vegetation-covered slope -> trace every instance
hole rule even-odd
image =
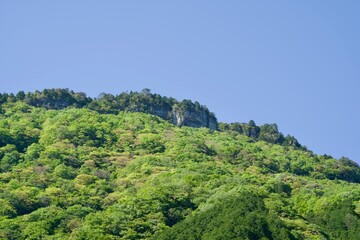
[[[40,107],[48,109],[63,109],[67,107],[88,108],[96,111],[100,113],[111,113],[115,114],[121,111],[136,112],[142,112],[156,115],[179,126],[206,127],[213,129],[217,129],[217,120],[213,113],[209,112],[206,106],[202,106],[197,102],[193,103],[189,100],[184,100],[179,102],[173,98],[170,98],[151,93],[150,89],[143,89],[140,93],[136,92],[124,92],[118,95],[107,94],[105,93],[100,94],[98,98],[92,99],[82,92],[76,93],[67,89],[46,89],[41,92],[39,91],[25,93],[21,91],[15,95],[5,93],[0,95],[0,104],[8,102],[22,101],[31,106]]]
[[[230,123],[232,124],[222,123],[218,124],[217,120],[214,114],[208,110],[206,106],[201,105],[196,101],[184,100],[180,102],[174,99],[151,93],[150,89],[144,89],[140,92],[124,92],[115,96],[111,94],[102,93],[95,99],[88,97],[85,93],[72,91],[68,89],[44,89],[46,90],[25,93],[21,91],[16,94],[0,94],[0,114],[1,112],[1,105],[7,103],[22,102],[28,105],[41,108],[59,110],[69,107],[90,109],[102,114],[117,114],[121,111],[132,112],[141,112],[155,115],[178,126],[205,127],[215,130],[227,131],[232,130],[257,140],[261,140],[272,143],[300,148],[302,147],[293,136],[288,136],[284,137],[278,130],[276,124],[266,124],[262,126],[256,126],[255,122],[251,120],[249,123]]]
[[[53,109],[40,106],[31,106],[21,99],[6,100],[1,104],[0,129],[0,239],[355,239],[360,235],[360,168],[356,163],[346,158],[336,160],[328,156],[318,156],[294,144],[285,144],[285,140],[273,143],[267,135],[249,136],[241,129],[235,125],[220,125],[220,131],[203,128],[178,127],[156,116],[144,113],[117,111],[106,113],[75,105],[62,109]],[[275,130],[272,124],[269,128]]]

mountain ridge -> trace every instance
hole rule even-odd
[[[41,91],[29,92],[20,91],[16,94],[0,93],[0,108],[2,103],[21,101],[31,106],[57,110],[72,107],[80,108],[85,107],[96,111],[100,113],[111,113],[115,114],[121,111],[138,112],[142,112],[156,115],[168,121],[177,126],[204,127],[214,130],[226,131],[231,130],[243,134],[256,140],[261,140],[282,145],[287,145],[302,148],[301,144],[294,137],[289,135],[285,136],[279,131],[276,124],[265,124],[258,127],[252,119],[247,123],[218,123],[217,119],[214,113],[209,111],[207,107],[196,101],[186,100],[179,101],[175,99],[162,96],[158,94],[152,94],[150,89],[146,88],[139,92],[125,92],[115,95],[105,93],[101,93],[98,97],[93,99],[82,92],[75,92],[68,89],[54,88],[52,89],[45,89]]]
[[[335,159],[327,155],[317,155],[303,147],[289,144],[290,140],[279,133],[276,124],[258,126],[253,122],[228,124],[219,122],[218,131],[203,127],[175,126],[171,121],[152,114],[113,108],[119,103],[110,96],[105,97],[106,101],[95,102],[91,109],[87,103],[82,106],[68,106],[38,101],[39,106],[33,106],[13,95],[0,104],[0,231],[0,239],[345,239],[356,240],[360,233],[360,166],[347,158]],[[141,110],[151,105],[140,100],[127,103],[130,109]],[[80,101],[87,102],[83,95],[79,95]]]

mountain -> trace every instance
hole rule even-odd
[[[284,137],[282,133],[279,132],[276,124],[266,124],[262,126],[256,126],[255,122],[251,120],[248,124],[244,123],[221,123],[219,125],[214,113],[210,112],[206,106],[201,105],[196,100],[194,103],[190,100],[184,100],[180,102],[173,98],[164,97],[157,94],[152,94],[150,89],[145,88],[140,92],[124,92],[115,96],[111,94],[101,93],[98,98],[93,99],[89,97],[84,93],[71,91],[68,89],[46,89],[41,92],[39,91],[25,93],[23,90],[15,94],[0,93],[0,106],[5,103],[19,101],[31,106],[49,109],[60,110],[68,107],[83,108],[87,108],[95,111],[101,114],[116,114],[122,111],[131,112],[141,112],[155,115],[178,126],[187,126],[199,128],[204,127],[214,130],[231,130],[243,134],[256,140],[261,140],[277,144],[301,147],[297,140],[292,136],[288,136]]]
[[[0,94],[0,104],[5,102],[22,101],[31,106],[60,110],[69,107],[75,107],[80,108],[85,107],[96,111],[100,113],[117,113],[121,111],[138,112],[142,112],[156,115],[179,126],[202,127],[207,127],[211,129],[217,129],[217,120],[213,113],[209,112],[206,106],[202,106],[197,102],[193,103],[189,100],[185,100],[179,102],[173,98],[164,97],[157,94],[151,94],[151,89],[143,89],[140,93],[136,92],[125,92],[115,96],[111,94],[101,93],[98,98],[94,99],[87,97],[85,93],[76,93],[67,89],[46,89],[41,92],[39,91],[25,93],[22,91],[16,94]]]
[[[295,137],[282,135],[275,124],[256,125],[252,120],[247,123],[218,123],[215,116],[206,107],[188,100],[180,101],[151,93],[147,88],[139,93],[133,92],[116,95],[103,94],[94,99],[67,89],[49,89],[32,93],[0,94],[0,239],[355,239],[360,235],[360,166],[346,157],[337,160],[327,155],[316,155],[299,144]]]

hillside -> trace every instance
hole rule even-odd
[[[34,93],[0,94],[0,239],[355,239],[360,235],[360,167],[348,158],[334,159],[330,156],[316,155],[301,146],[295,138],[281,134],[274,123],[258,127],[252,120],[248,123],[217,123],[215,116],[205,106],[186,100],[180,102],[172,98],[163,97],[145,90],[140,93],[123,93],[116,96],[104,94],[95,99],[65,89],[53,89]]]
[[[79,108],[85,108],[93,110],[101,114],[117,114],[122,111],[129,112],[140,112],[155,115],[177,126],[204,127],[214,130],[219,130],[223,131],[232,130],[257,140],[261,140],[272,143],[289,146],[302,147],[293,136],[288,136],[284,137],[278,130],[276,124],[266,124],[262,126],[256,126],[255,122],[251,120],[247,123],[218,123],[214,113],[210,112],[206,106],[201,105],[196,100],[194,103],[190,100],[184,100],[180,102],[175,99],[162,96],[158,94],[152,94],[150,89],[144,89],[140,92],[124,92],[115,96],[111,94],[102,93],[98,97],[93,99],[84,93],[71,91],[68,89],[45,89],[41,91],[30,92],[26,93],[21,91],[16,94],[0,94],[0,114],[1,112],[1,106],[6,103],[23,102],[30,106],[38,107],[48,109],[60,110],[68,107]]]

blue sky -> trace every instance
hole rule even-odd
[[[277,123],[281,132],[293,135],[304,145],[318,154],[328,154],[337,158],[346,156],[360,163],[360,19],[360,1],[341,1],[324,0],[310,1],[116,1],[36,1],[0,1],[0,92],[32,91],[47,88],[67,88],[84,92],[93,97],[103,92],[116,94],[125,91],[139,91],[144,88],[149,88],[154,92],[180,99],[197,100],[215,113],[221,122],[248,122],[251,118],[258,124]]]

